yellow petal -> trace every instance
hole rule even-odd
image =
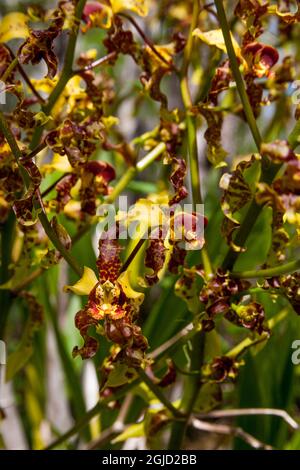
[[[197,37],[207,44],[218,48],[224,52],[228,52],[227,51],[222,31],[221,29],[212,30],[205,32],[201,31],[198,27],[193,32],[193,36]],[[231,33],[231,37],[233,45],[236,55],[240,57],[241,56],[240,49],[239,45]]]
[[[42,170],[45,173],[50,173],[54,171],[60,171],[64,173],[72,172],[72,168],[67,157],[68,156],[62,156],[58,154],[55,153],[53,156],[52,162],[48,164],[48,163],[43,165]]]
[[[127,297],[134,300],[134,301],[137,306],[142,304],[142,303],[144,299],[144,294],[140,292],[135,291],[131,286],[130,284],[128,271],[126,271],[120,275],[118,279],[118,281],[122,288],[126,296]]]
[[[26,38],[29,36],[28,21],[29,18],[25,14],[17,12],[12,12],[3,17],[0,24],[0,43],[8,42],[13,39],[20,38]]]
[[[78,295],[88,295],[96,284],[97,284],[98,280],[93,270],[85,266],[84,268],[84,272],[80,280],[76,282],[73,286],[65,286],[64,288],[64,292],[73,292]]]
[[[113,12],[116,13],[126,10],[132,11],[136,13],[140,16],[145,16],[148,14],[149,8],[149,0],[110,0],[112,7]]]

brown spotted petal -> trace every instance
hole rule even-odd
[[[41,182],[41,175],[39,170],[35,163],[31,160],[23,160],[20,162],[27,172],[30,178],[30,184],[23,198],[15,201],[13,207],[14,211],[19,222],[24,225],[30,225],[36,222],[36,218],[34,212],[34,205],[33,201],[35,196],[36,190],[38,189]]]
[[[169,271],[173,274],[178,274],[179,271],[182,266],[184,266],[187,253],[187,251],[183,248],[179,246],[179,243],[175,243],[175,244],[172,251],[168,266]]]
[[[145,263],[145,267],[152,270],[152,274],[146,274],[145,277],[149,285],[153,285],[159,281],[159,274],[160,270],[164,267],[166,256],[166,250],[163,238],[160,237],[156,239],[150,239],[148,248],[146,250]]]
[[[176,380],[176,370],[174,362],[170,359],[168,359],[167,362],[167,370],[162,378],[158,380],[157,385],[163,388],[168,387],[168,386],[173,384]]]
[[[205,282],[200,292],[200,301],[204,304],[206,312],[202,324],[206,332],[214,327],[214,320],[217,315],[224,315],[229,312],[231,304],[231,297],[235,296],[249,288],[250,284],[249,282],[244,280],[232,279],[226,274],[220,271],[218,271],[212,278]]]
[[[81,184],[80,193],[81,207],[82,211],[90,215],[96,215],[96,200],[97,196],[101,195],[103,196],[108,194],[108,183],[115,178],[115,170],[111,165],[105,162],[97,161],[89,161],[81,168]]]
[[[169,243],[180,242],[185,242],[190,249],[201,250],[205,243],[204,233],[204,229],[208,222],[206,217],[199,213],[193,212],[175,212],[174,216],[170,217],[170,234]]]
[[[232,79],[232,75],[228,59],[217,68],[211,83],[211,86],[209,94],[209,99],[212,103],[212,104],[216,106],[218,102],[218,95],[223,91],[228,90],[229,86]]]
[[[107,37],[103,41],[104,46],[107,48],[108,53],[114,52],[124,54],[128,54],[132,56],[134,60],[137,60],[138,54],[140,49],[138,45],[134,40],[132,32],[128,30],[124,30],[122,21],[120,17],[115,17],[112,27],[109,31]]]
[[[81,335],[84,340],[84,344],[81,348],[75,347],[72,353],[74,358],[79,355],[84,359],[92,358],[96,353],[98,348],[98,344],[97,340],[90,336],[88,332],[89,327],[97,325],[97,320],[92,317],[88,312],[86,308],[81,310],[76,314],[75,319],[75,325],[79,330]]]
[[[200,278],[195,270],[191,271],[185,270],[176,282],[175,287],[175,295],[181,298],[187,305],[189,311],[195,314],[199,313],[200,309],[199,294],[199,288],[197,284],[197,278]]]
[[[263,31],[263,19],[268,11],[269,0],[239,0],[233,13],[240,18],[244,22],[247,27],[247,30],[244,37],[244,42],[247,43],[261,35]]]
[[[235,380],[238,374],[238,370],[241,364],[234,359],[228,356],[222,356],[220,357],[215,357],[211,363],[204,367],[204,373],[211,381],[219,383],[223,382],[228,379]]]
[[[55,77],[57,70],[58,61],[53,49],[53,40],[60,34],[65,20],[61,17],[57,17],[46,30],[31,30],[30,35],[23,45],[19,48],[18,58],[21,64],[27,64],[29,63],[34,64],[38,64],[42,59],[46,62],[48,69],[47,77],[51,79]]]
[[[288,232],[284,228],[284,222],[285,208],[279,194],[270,186],[265,183],[258,183],[257,187],[256,200],[258,204],[263,205],[263,204],[268,205],[272,207],[272,244],[269,256],[274,253],[279,260],[284,260],[286,248],[289,241],[289,236]]]
[[[4,44],[0,44],[0,77],[1,77],[11,63],[13,59],[11,53]],[[13,82],[16,71],[15,68],[6,79],[6,83],[10,83]]]
[[[266,323],[265,318],[265,314],[264,309],[262,305],[256,302],[252,302],[246,305],[233,305],[231,310],[225,315],[226,319],[235,324],[243,327],[248,329],[261,335],[264,333],[270,334],[270,331]]]
[[[186,162],[181,158],[177,158],[173,157],[171,160],[172,166],[172,172],[170,176],[170,181],[175,191],[175,194],[169,202],[169,206],[176,204],[185,199],[188,194],[188,192],[184,184],[184,180],[186,176]]]
[[[222,210],[225,216],[222,226],[222,232],[226,238],[229,245],[236,251],[240,251],[244,250],[233,243],[233,232],[241,225],[234,214],[244,207],[252,198],[252,192],[244,177],[244,171],[248,168],[250,168],[255,161],[254,155],[249,161],[243,161],[238,164],[236,168],[231,174],[225,172],[220,181],[220,186],[224,191],[221,201]]]
[[[57,184],[55,188],[57,192],[56,200],[58,205],[57,206],[57,212],[60,212],[71,199],[71,194],[70,194],[72,189],[75,185],[78,180],[78,176],[75,174],[71,174],[63,177],[61,181],[60,180]]]
[[[17,197],[17,194],[21,192],[23,188],[23,182],[18,166],[14,163],[10,161],[10,158],[3,158],[0,162],[0,222],[3,223],[6,219],[14,201]],[[1,150],[5,149],[0,145],[1,157],[6,154]]]
[[[295,312],[300,316],[300,275],[299,271],[291,274],[275,277],[265,280],[263,288],[267,289],[271,288],[277,290],[284,295],[288,299],[292,306]]]
[[[88,118],[79,124],[71,119],[66,119],[57,129],[47,134],[46,141],[47,145],[55,152],[61,155],[67,155],[71,166],[75,169],[84,164],[95,151],[98,145],[103,139],[103,125],[100,121],[94,122],[92,118]]]
[[[107,281],[114,283],[118,278],[121,266],[120,253],[122,249],[117,239],[116,238],[116,234],[109,231],[107,231],[99,241],[99,256],[97,260],[97,264],[99,275],[99,279],[101,283]]]
[[[207,157],[209,161],[213,166],[218,167],[225,165],[225,160],[227,153],[222,146],[221,140],[221,136],[223,121],[223,113],[220,111],[206,105],[201,105],[199,108],[200,113],[204,116],[207,122],[207,129],[204,134],[205,139],[207,143]]]
[[[299,4],[296,12],[285,12],[287,11],[281,12],[276,6],[276,14],[281,21],[288,24],[289,25],[293,24],[298,23],[300,22],[300,9]]]

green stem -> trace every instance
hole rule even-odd
[[[231,68],[236,84],[239,95],[243,105],[245,115],[254,140],[259,154],[262,140],[253,112],[239,67],[232,41],[230,29],[227,20],[222,0],[215,0],[216,8],[230,62]],[[234,240],[235,244],[240,246],[244,245],[262,209],[256,202],[254,198],[242,223]],[[263,156],[262,159],[260,180],[270,184],[273,180],[278,172],[279,166],[271,163],[268,157]],[[230,248],[222,265],[223,270],[231,270],[238,257],[240,252],[235,252]]]
[[[44,278],[40,279],[39,284],[41,294],[43,297],[44,305],[54,332],[55,337],[60,358],[65,374],[71,404],[74,411],[74,416],[77,421],[79,419],[86,414],[86,408],[84,398],[82,393],[80,379],[74,367],[74,364],[69,353],[66,349],[65,342],[58,323],[57,313],[50,300],[49,283],[47,277],[47,272]],[[84,435],[88,439],[90,438],[89,431]]]
[[[98,59],[86,66],[80,69],[77,69],[73,71],[73,75],[81,74],[88,71],[92,70],[97,67],[114,59],[117,57],[117,52],[114,51]]]
[[[47,235],[55,247],[60,253],[66,261],[76,274],[80,277],[82,276],[83,270],[76,261],[71,254],[64,246],[60,241],[56,235],[45,213],[42,211],[39,215],[39,219]]]
[[[1,80],[2,82],[6,82],[7,79],[11,73],[18,64],[18,58],[15,57],[9,65],[1,77]]]
[[[70,266],[78,276],[82,276],[82,269],[77,263],[70,253],[64,246],[58,238],[56,234],[52,228],[48,219],[46,215],[43,210],[40,199],[38,197],[35,203],[36,209],[39,209],[39,219],[46,233],[51,241],[55,247],[61,254],[63,256]],[[20,162],[23,157],[22,153],[6,121],[2,112],[0,112],[0,129],[6,139],[17,162],[20,168],[20,170],[26,189],[30,183],[30,179],[28,174],[22,166]]]
[[[141,382],[141,378],[137,378],[136,380],[118,390],[112,395],[102,400],[93,408],[79,421],[68,431],[47,447],[47,449],[52,449],[63,443],[68,439],[76,434],[89,423],[92,418],[96,416],[111,402],[122,398],[136,387]],[[181,346],[187,341],[192,339],[199,331],[194,329],[187,332],[184,336],[176,334],[174,338],[175,342],[171,339],[166,342],[167,346],[165,349],[162,345],[156,350],[151,353],[150,357],[154,358],[158,361],[163,359],[167,356],[176,351],[177,348]],[[257,341],[246,338],[226,354],[227,356],[232,357],[240,356],[243,353],[251,346],[257,344]],[[285,309],[280,312],[274,317],[269,320],[268,325],[271,330],[281,321],[285,318],[288,313],[288,309]],[[177,421],[176,424],[182,423],[182,421]]]
[[[189,164],[191,179],[193,204],[194,208],[203,203],[201,191],[201,181],[198,157],[197,134],[197,125],[196,118],[191,112],[192,102],[188,82],[188,71],[191,54],[193,46],[193,31],[197,25],[200,10],[199,1],[195,0],[193,7],[193,15],[188,39],[185,51],[182,69],[181,92],[186,112]],[[205,340],[205,335],[201,332],[197,332],[191,341],[191,362],[190,366],[191,370],[199,370],[198,374],[186,377],[183,387],[183,397],[181,401],[180,410],[188,417],[183,421],[173,422],[169,444],[169,449],[181,449],[183,444],[184,439],[190,416],[193,410],[194,404],[200,388],[201,374],[200,370],[202,365]],[[205,247],[201,251],[201,255],[205,273],[208,278],[212,272],[211,264]]]
[[[152,150],[141,160],[137,163],[135,167],[129,167],[123,176],[119,181],[115,187],[111,195],[106,198],[105,202],[110,203],[114,202],[119,195],[126,189],[130,181],[139,173],[143,171],[161,155],[165,151],[166,147],[165,143],[161,142]]]
[[[81,19],[83,10],[87,0],[79,0],[76,7],[75,13],[75,17],[74,26],[71,30],[65,55],[64,64],[61,74],[60,78],[52,92],[49,97],[47,103],[42,106],[42,111],[47,115],[49,115],[51,111],[72,75],[73,75],[72,69],[74,56],[78,34]],[[43,127],[39,127],[35,129],[32,139],[31,145],[31,149],[33,149],[38,145],[43,131]]]
[[[274,277],[295,272],[296,271],[300,270],[300,260],[295,260],[297,261],[292,261],[275,267],[258,270],[250,271],[252,270],[240,272],[232,272],[230,275],[231,277],[243,279],[253,279],[261,277],[266,278]]]
[[[15,218],[13,212],[11,211],[5,223],[1,227],[1,253],[0,276],[0,284],[5,283],[9,278],[10,273],[9,266],[11,259],[11,255],[13,238],[13,234],[15,223]],[[12,302],[12,297],[11,293],[7,291],[1,290],[0,293],[0,303],[1,307],[0,324],[0,339],[4,339],[5,335],[6,322]]]
[[[101,410],[105,409],[110,402],[115,401],[122,398],[136,387],[142,381],[140,377],[118,390],[112,395],[102,400],[93,408],[79,421],[68,431],[51,444],[47,449],[52,449],[63,443],[65,441],[76,434],[89,423],[91,419],[99,414]],[[192,330],[182,336],[175,335],[175,341],[169,340],[167,342],[167,347],[160,346],[157,351],[153,351],[150,355],[150,357],[154,358],[158,361],[164,358],[169,354],[174,352],[179,347],[183,345],[185,341],[189,340],[196,334],[196,330]],[[175,413],[180,413],[177,409]]]
[[[233,45],[232,41],[231,34],[223,4],[223,0],[215,0],[215,3],[219,20],[223,35],[226,47],[230,62],[231,68],[242,103],[244,108],[244,112],[259,153],[262,140],[252,109],[246,90],[244,82],[240,71],[238,62]]]
[[[183,395],[180,408],[182,413],[186,416],[186,420],[175,422],[172,427],[170,439],[168,447],[171,450],[180,450],[183,445],[187,427],[188,425],[189,419],[193,411],[194,405],[201,387],[201,367],[203,362],[205,341],[205,333],[197,331],[191,339],[191,345],[192,349],[190,357],[191,361],[190,366],[190,371],[199,370],[197,374],[190,375],[185,378],[183,389]]]

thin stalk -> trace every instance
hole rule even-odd
[[[76,423],[72,428],[49,445],[47,449],[52,449],[58,446],[76,434],[90,422],[92,418],[96,416],[111,402],[122,398],[125,396],[142,381],[140,377],[118,390],[112,395],[102,400],[90,410],[86,414],[83,418]],[[198,332],[196,329],[189,329],[190,325],[189,325],[184,333],[180,332],[160,346],[148,356],[158,361],[163,359],[175,351],[187,341],[191,340]],[[248,338],[244,340],[226,355],[235,357],[243,352],[256,343]],[[280,321],[284,319],[288,311],[284,310],[278,314],[275,318],[270,319],[268,323],[269,328],[274,328]],[[246,340],[248,344],[244,344]]]
[[[120,270],[120,274],[121,274],[126,271],[132,262],[139,251],[142,247],[146,240],[146,238],[141,238],[135,246],[133,250],[131,252],[128,257],[123,264]]]
[[[15,57],[4,72],[1,77],[1,81],[4,82],[6,82],[7,79],[13,70],[17,67],[18,63],[18,58]]]
[[[129,15],[125,13],[120,13],[120,11],[117,15],[125,18],[132,24],[144,41],[158,58],[167,65],[172,68],[175,68],[173,64],[168,62],[162,54],[158,51],[153,43],[145,34],[134,19]]]
[[[90,64],[80,69],[76,69],[73,71],[73,75],[80,74],[89,71],[114,59],[117,57],[117,51],[116,53],[115,51],[108,54],[107,55],[96,60]]]
[[[15,218],[13,212],[11,211],[5,223],[1,227],[1,253],[0,276],[0,284],[5,283],[9,278],[10,271],[9,267],[11,260],[12,243],[14,238],[13,234],[15,223]],[[5,331],[6,323],[9,312],[12,302],[12,296],[10,292],[1,289],[0,294],[0,303],[1,307],[0,324],[0,338],[3,339],[5,338]]]
[[[80,277],[82,276],[83,270],[81,266],[77,262],[68,250],[64,246],[60,241],[56,235],[45,213],[42,211],[39,215],[39,219],[47,235],[55,247],[60,253],[66,261],[76,274]]]
[[[82,276],[82,268],[78,264],[71,254],[64,246],[58,238],[51,225],[46,215],[43,210],[41,203],[41,199],[37,198],[35,205],[36,209],[40,209],[38,217],[46,233],[51,241],[55,247],[61,254],[63,256],[70,266],[78,276]],[[24,184],[27,189],[30,183],[30,179],[28,174],[22,166],[21,162],[23,157],[21,150],[19,148],[14,136],[11,131],[6,121],[2,112],[0,112],[0,129],[6,139],[17,162],[20,168],[20,170],[24,183]]]
[[[190,371],[193,372],[196,370],[200,371],[196,374],[194,373],[185,377],[183,388],[183,397],[182,397],[180,409],[185,416],[186,414],[186,420],[182,421],[174,422],[172,427],[170,439],[168,446],[168,449],[173,450],[179,450],[182,448],[184,440],[190,417],[193,411],[194,405],[201,387],[201,367],[203,362],[205,341],[205,333],[197,331],[191,339],[191,343],[192,351],[190,357]]]
[[[68,431],[49,445],[45,450],[49,450],[58,446],[70,438],[75,435],[91,421],[91,419],[98,415],[101,410],[105,409],[110,402],[115,401],[124,397],[134,388],[140,383],[142,382],[141,377],[138,378],[115,392],[114,394],[102,400],[86,413],[86,415],[80,420]],[[175,350],[177,346],[181,346],[184,342],[184,341],[189,339],[195,334],[195,330],[187,332],[185,336],[176,334],[174,338],[175,341],[169,340],[167,342],[167,347],[165,348],[161,346],[150,354],[149,356],[158,360],[162,359]],[[177,414],[178,410],[176,410]]]
[[[282,275],[292,273],[296,271],[300,270],[300,260],[296,260],[278,266],[259,270],[253,270],[238,272],[233,272],[229,275],[234,278],[247,279],[253,279],[261,277],[268,278]]]
[[[130,181],[135,177],[137,173],[139,173],[143,171],[152,163],[165,151],[166,147],[165,143],[161,142],[152,150],[141,160],[137,163],[135,167],[129,167],[117,184],[114,189],[111,195],[106,198],[105,202],[110,203],[116,200],[116,199],[127,187]]]
[[[17,65],[19,72],[26,83],[36,97],[40,103],[44,103],[45,101],[35,88],[27,74],[20,63],[19,63],[18,59],[14,54],[12,50],[6,44],[6,47],[9,51],[13,59],[12,64],[9,65],[15,64],[13,68]],[[0,78],[3,79],[1,80],[5,81],[4,76]],[[6,70],[5,75],[7,72]],[[8,77],[9,73],[7,76]]]
[[[193,205],[195,210],[198,205],[203,203],[201,191],[201,181],[198,157],[197,134],[197,126],[196,117],[191,114],[192,101],[188,83],[188,70],[194,41],[193,32],[197,25],[200,11],[200,5],[198,0],[194,0],[193,9],[193,15],[187,43],[185,50],[182,68],[181,91],[183,102],[186,109],[186,115],[188,146],[189,164],[191,179]],[[183,387],[183,395],[180,406],[181,411],[187,416],[186,421],[174,422],[171,431],[168,449],[181,449],[184,439],[190,416],[193,410],[194,404],[200,389],[201,375],[200,371],[203,361],[205,338],[205,333],[197,331],[191,342],[191,358],[190,370],[199,370],[198,374],[186,377]],[[201,255],[205,273],[208,278],[211,274],[212,270],[206,247],[201,250]]]
[[[60,358],[64,371],[71,403],[74,414],[76,420],[85,415],[86,409],[84,398],[82,393],[80,379],[74,367],[74,364],[65,346],[64,339],[60,330],[57,317],[57,313],[50,300],[50,295],[48,287],[49,283],[42,280],[39,283],[41,292],[42,292],[45,307],[49,317],[54,333]],[[87,439],[90,438],[89,432],[84,433]]]
[[[62,70],[60,78],[52,92],[49,97],[47,103],[42,106],[42,111],[48,116],[64,89],[69,80],[73,74],[72,69],[74,56],[78,34],[81,19],[83,10],[87,0],[79,0],[76,7],[75,12],[75,23],[69,37],[68,44],[66,50],[63,69]],[[39,127],[35,129],[32,139],[31,145],[31,149],[34,149],[39,143],[42,133],[43,127]]]
[[[174,417],[183,419],[182,418],[184,417],[182,413],[177,409],[173,406],[173,405],[165,396],[161,390],[150,378],[145,371],[141,368],[140,367],[137,371],[140,378],[142,382],[144,382],[152,392],[165,407],[171,412]]]
[[[23,156],[23,161],[30,160],[36,156],[39,153],[47,147],[47,145],[45,141],[43,141],[33,150],[27,155]]]
[[[188,83],[188,69],[194,41],[193,32],[197,25],[200,11],[200,7],[199,0],[194,1],[193,15],[188,38],[184,53],[184,58],[181,73],[182,78],[180,83],[182,99],[187,112],[186,119],[188,142],[188,151],[191,180],[193,204],[195,206],[203,204],[201,186],[201,180],[198,156],[197,133],[197,125],[196,116],[193,115],[190,110],[193,104]],[[206,275],[209,276],[212,271],[211,265],[206,248],[205,246],[201,251],[201,255]]]
[[[236,84],[246,118],[258,151],[260,154],[260,150],[262,139],[253,112],[246,90],[244,82],[235,53],[232,41],[230,30],[222,0],[215,0],[216,8],[226,47],[230,62],[231,68]],[[234,240],[235,244],[242,246],[244,245],[263,207],[256,203],[255,199],[253,199]],[[268,158],[263,156],[261,166],[261,175],[260,180],[269,184],[274,180],[280,166],[272,164]],[[223,262],[222,267],[225,270],[231,270],[240,253],[235,252],[230,248]]]
[[[262,141],[262,140],[254,115],[246,90],[242,75],[240,71],[238,62],[233,45],[229,26],[223,4],[223,0],[215,0],[215,3],[219,20],[223,35],[226,47],[230,62],[231,68],[237,87],[243,106],[245,115],[254,140],[256,144],[259,153]]]
[[[56,186],[64,177],[70,174],[71,173],[64,173],[54,182],[41,193],[41,197],[43,198],[49,194]]]

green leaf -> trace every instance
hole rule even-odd
[[[14,377],[16,373],[24,367],[30,358],[33,352],[33,339],[36,332],[40,327],[42,323],[43,314],[43,310],[42,306],[38,303],[34,296],[28,292],[22,292],[20,295],[27,301],[29,313],[29,317],[26,324],[21,340],[17,349],[12,353],[8,357],[6,371],[6,380],[9,381]]]

